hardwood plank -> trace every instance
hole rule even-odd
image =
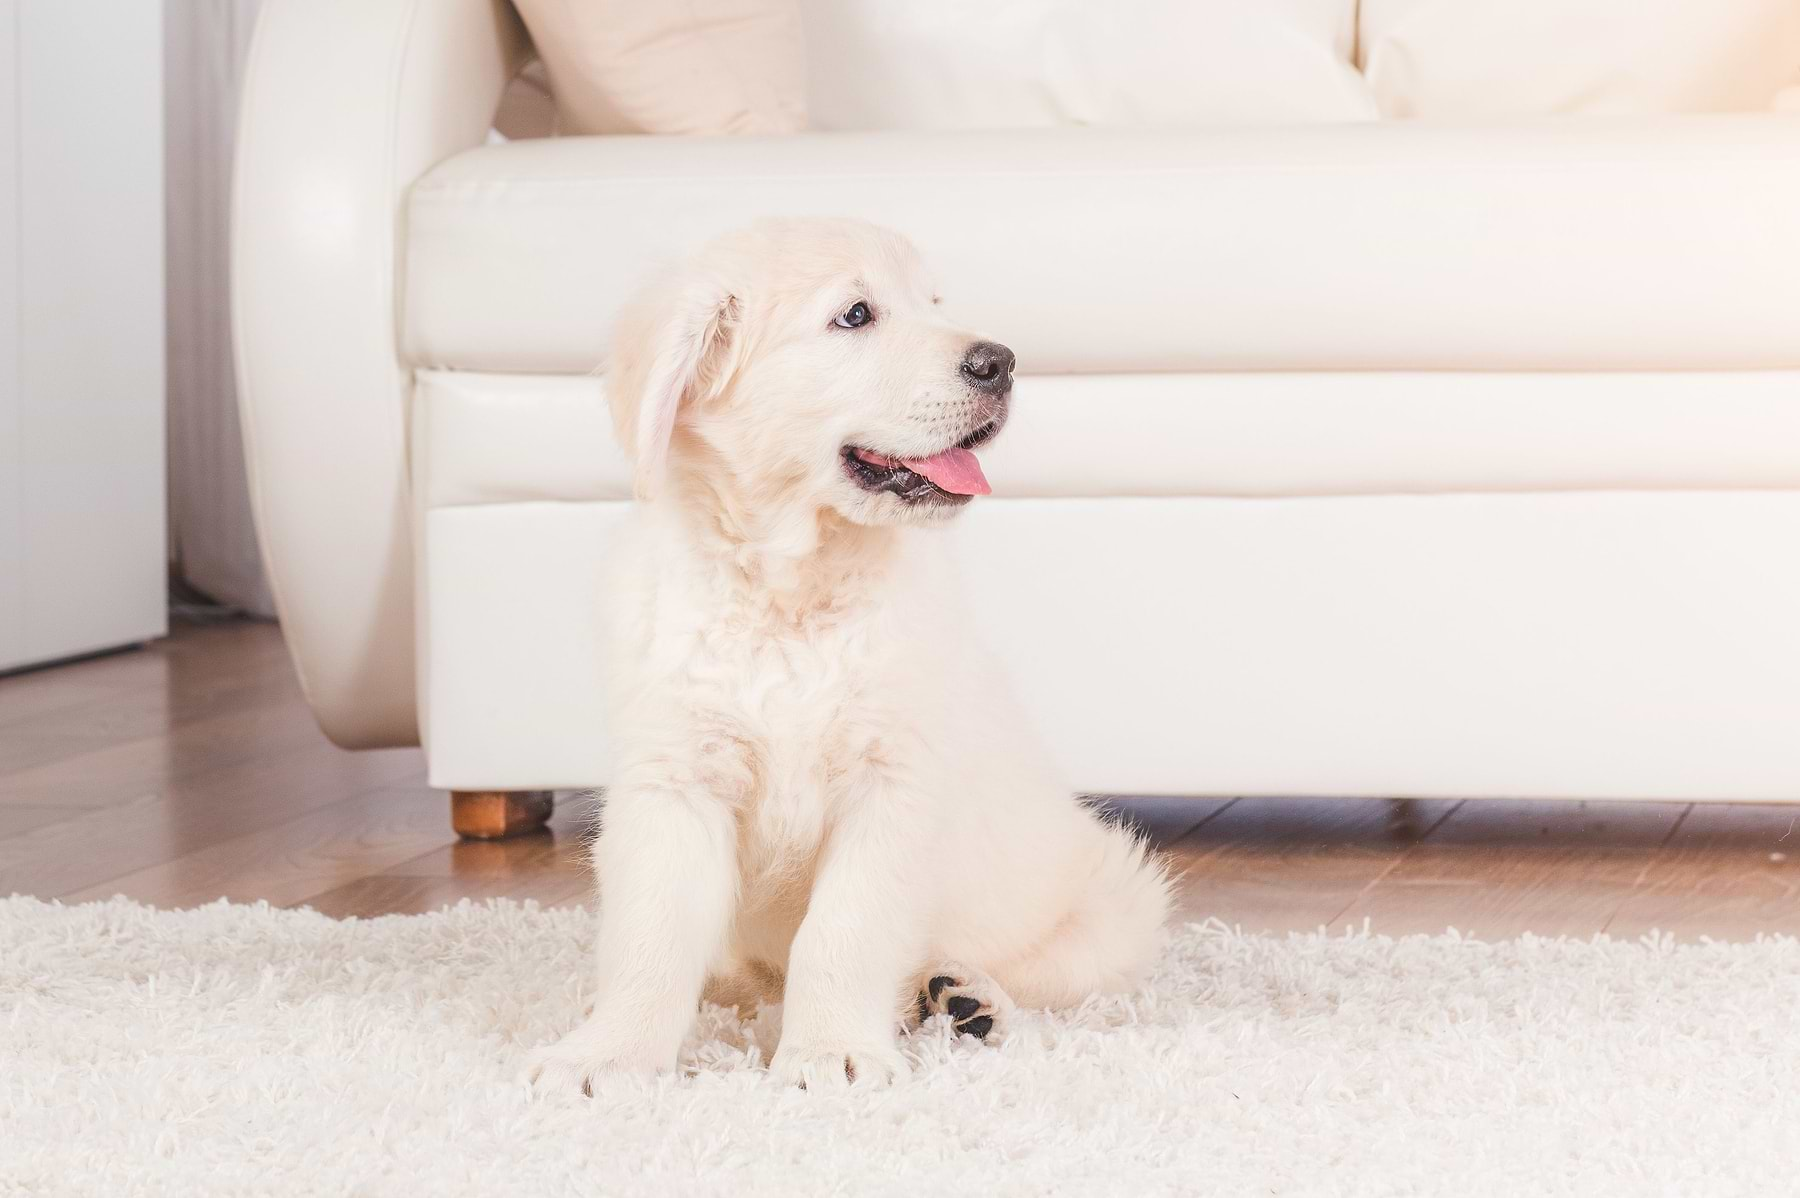
[[[593,885],[586,847],[595,825],[599,805],[587,794],[561,794],[550,823],[543,832],[505,841],[489,842],[457,841],[363,879],[314,896],[302,904],[336,917],[370,917],[388,913],[417,913],[434,910],[466,898],[477,901],[501,897],[534,900],[549,908],[586,907],[592,902]]]
[[[1368,922],[1381,933],[1441,932],[1450,927],[1487,938],[1516,936],[1523,933],[1589,935],[1602,930],[1638,882],[1660,846],[1678,826],[1687,810],[1686,804],[1668,803],[1481,800],[1464,803],[1336,919],[1338,924]]]
[[[519,878],[539,874],[572,877],[585,882],[592,875],[587,846],[594,829],[595,813],[592,804],[559,795],[556,810],[543,835],[529,835],[502,841],[476,841],[459,839],[380,871],[391,876],[489,878]]]
[[[536,901],[545,906],[564,907],[585,905],[590,890],[586,879],[542,874],[519,876],[407,876],[376,874],[335,888],[294,906],[306,906],[335,918],[367,918],[390,914],[418,914],[440,909],[466,899],[479,901],[495,897]]]
[[[242,620],[203,625],[172,623],[170,636],[154,643],[0,675],[0,727],[22,717],[34,717],[80,705],[199,683],[214,686],[252,677],[292,676],[279,627],[264,621]]]
[[[82,675],[76,666],[45,668],[37,672],[0,676],[0,728],[19,720],[35,718],[117,696],[148,684],[111,682]],[[131,655],[149,659],[160,667],[161,659],[134,649]]]
[[[1232,804],[1233,799],[1153,796],[1096,796],[1092,801],[1096,809],[1141,830],[1152,843],[1160,847],[1174,844],[1205,821]]]
[[[278,630],[272,624],[238,621],[205,627],[176,624],[172,636],[142,650],[79,661],[0,678],[0,783],[8,774],[128,740],[166,732],[192,720],[253,704],[279,701],[304,705]]]
[[[1170,848],[1181,872],[1177,892],[1177,915],[1192,920],[1215,918],[1251,931],[1276,932],[1312,930],[1330,924],[1370,886],[1396,864],[1421,836],[1456,808],[1456,802],[1307,798],[1245,798],[1207,820]]]
[[[0,839],[15,835],[71,818],[74,812],[67,808],[48,806],[31,806],[11,804],[0,805]]]
[[[387,750],[357,754],[343,752],[316,736],[313,742],[287,752],[256,756],[189,781],[146,792],[131,801],[86,812],[73,818],[0,841],[0,894],[21,893],[51,898],[92,887],[230,839],[279,824],[320,807],[382,787],[423,778],[423,758],[417,750]]]
[[[312,904],[339,916],[429,910],[463,898],[532,897],[547,906],[588,906],[592,896],[584,845],[596,808],[579,796],[562,796],[548,834],[487,845],[451,841],[447,799],[423,786],[422,757],[413,750],[353,755],[331,748],[317,729],[295,681],[277,628],[264,624],[177,625],[173,637],[148,648],[0,679],[0,891],[86,898],[122,891],[159,904],[184,905],[216,897]],[[1101,804],[1144,827],[1184,874],[1178,897],[1184,916],[1215,915],[1257,930],[1306,929],[1368,918],[1382,931],[1440,930],[1450,924],[1491,938],[1521,931],[1634,934],[1656,927],[1684,936],[1800,932],[1800,806],[1681,805],[1246,799],[1236,801],[1114,797]]]
[[[295,683],[279,674],[237,681],[228,685],[197,683],[192,686],[172,686],[132,692],[128,703],[96,701],[14,720],[0,729],[0,777],[49,764],[126,741],[166,734],[192,722],[238,713],[248,709],[291,708],[301,699]]]
[[[444,812],[443,792],[418,785],[383,787],[248,834],[224,840],[122,876],[64,894],[69,902],[121,896],[163,907],[190,907],[223,898],[239,902],[266,901],[281,905],[300,901],[447,844],[454,839]]]
[[[559,833],[552,829],[501,841],[457,840],[381,870],[382,874],[395,877],[471,879],[502,879],[552,875],[585,879],[591,872],[584,838],[578,835]]]
[[[1635,937],[1657,929],[1684,938],[1751,939],[1762,933],[1800,934],[1800,805],[1723,805],[1702,803],[1696,805],[1644,870],[1641,880],[1605,926],[1609,934]]]
[[[146,790],[196,781],[220,769],[245,765],[260,757],[308,748],[323,751],[329,746],[298,692],[293,697],[185,723],[163,733],[120,742],[67,756],[0,776],[0,806],[15,803],[93,808],[122,802],[142,795]]]
[[[163,684],[169,670],[167,655],[150,646],[135,646],[73,662],[40,666],[0,676],[0,725],[80,704],[116,696]]]

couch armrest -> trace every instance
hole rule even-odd
[[[398,260],[403,250],[404,194],[435,163],[484,139],[502,91],[529,53],[525,32],[507,0],[270,0],[262,9],[246,68],[234,180],[231,278],[238,392],[256,521],[272,587],[305,693],[325,733],[346,748],[416,743],[413,561],[406,425],[412,374],[397,352]]]

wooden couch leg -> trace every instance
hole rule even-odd
[[[479,840],[496,840],[520,835],[541,829],[550,817],[553,807],[552,792],[545,790],[526,791],[451,791],[452,824],[455,832],[463,838]]]

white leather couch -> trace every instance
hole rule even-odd
[[[1076,787],[1128,793],[1800,799],[1800,118],[1797,114],[974,133],[847,133],[740,139],[603,137],[488,143],[497,96],[531,52],[515,16],[494,0],[271,0],[248,71],[236,201],[235,307],[246,434],[263,541],[289,644],[322,726],[346,747],[425,743],[434,784],[469,791],[604,785],[609,769],[593,596],[631,490],[602,409],[610,314],[644,275],[709,235],[763,213],[855,214],[902,229],[924,248],[953,310],[1015,348],[1021,365],[1014,421],[984,459],[995,490],[951,530],[982,613]]]

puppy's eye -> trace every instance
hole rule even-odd
[[[861,327],[871,322],[873,318],[873,313],[865,302],[859,301],[835,318],[834,324],[839,327],[849,329]]]

